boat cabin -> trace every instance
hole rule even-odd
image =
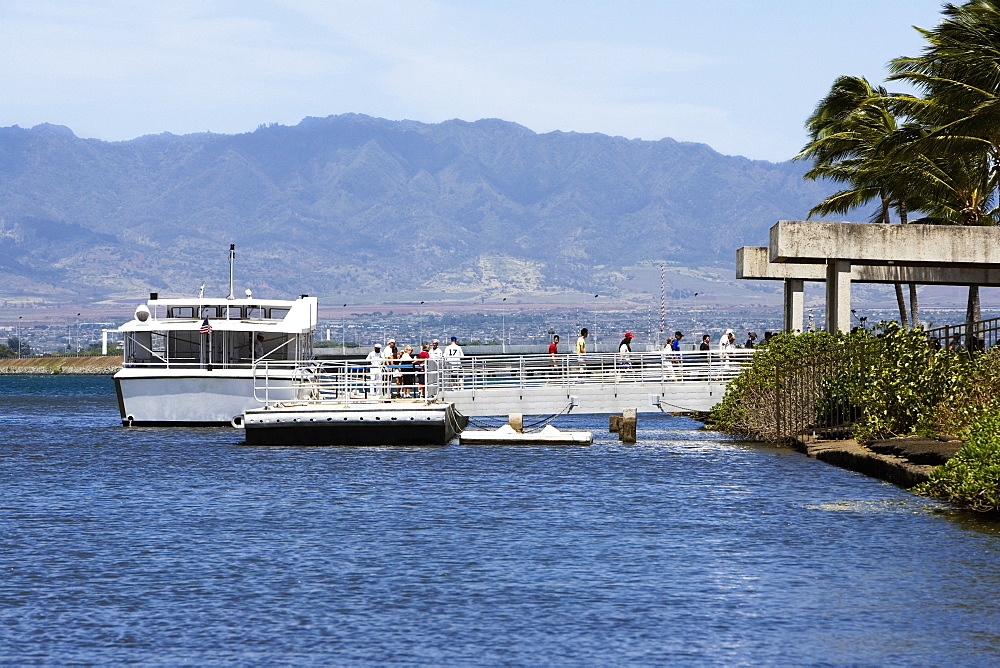
[[[313,336],[317,321],[317,298],[304,295],[296,300],[276,300],[209,298],[180,298],[160,299],[156,293],[151,293],[149,301],[136,308],[134,319],[119,327],[123,339],[124,367],[143,366],[224,368],[249,367],[259,362],[282,362],[306,360],[313,358]]]

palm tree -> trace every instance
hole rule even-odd
[[[896,100],[893,105],[897,110],[919,120],[931,130],[913,146],[933,159],[960,163],[966,183],[954,190],[962,195],[948,206],[938,206],[934,212],[942,222],[973,225],[997,225],[996,193],[1000,182],[1000,4],[994,0],[973,0],[962,5],[947,4],[943,10],[944,20],[933,30],[918,29],[928,42],[920,56],[896,58],[890,65],[893,74],[889,79],[908,82],[923,92],[923,97]],[[970,286],[966,317],[967,325],[980,319],[978,286]]]
[[[922,203],[906,174],[906,164],[894,159],[901,143],[912,141],[915,128],[900,124],[889,103],[901,96],[891,95],[882,87],[874,87],[863,77],[841,76],[834,83],[829,93],[819,103],[806,125],[812,139],[794,159],[812,158],[815,166],[804,176],[811,179],[827,178],[851,186],[826,198],[809,212],[809,216],[847,212],[876,199],[880,205],[869,222],[891,223],[890,211],[895,209],[901,223],[907,223],[908,212],[921,207]],[[901,323],[905,328],[909,325],[901,285],[897,283],[895,288]],[[910,284],[910,318],[915,326],[919,318],[916,285]]]

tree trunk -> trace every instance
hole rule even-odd
[[[910,309],[910,320],[914,328],[918,327],[920,323],[917,290],[917,285],[912,283],[908,284],[909,289]]]
[[[904,297],[901,283],[895,283],[894,285],[897,302],[900,318],[900,324],[904,329],[909,327],[907,315],[907,311],[905,299]]]
[[[906,304],[903,293],[901,283],[895,283],[894,286],[900,318],[900,324],[904,329],[909,327]],[[891,224],[890,209],[891,201],[883,195],[882,200],[882,207],[880,215],[880,221],[884,224]],[[907,220],[907,213],[904,205],[900,202],[898,209],[901,224],[906,224]]]
[[[970,351],[977,349],[973,342],[975,323],[981,320],[981,310],[979,289],[979,285],[969,285],[968,295],[965,334],[965,348]]]

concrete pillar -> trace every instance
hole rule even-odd
[[[786,279],[784,282],[784,332],[803,331],[803,317],[804,313],[803,304],[804,304],[803,297],[804,281],[801,279]]]
[[[619,433],[620,431],[622,420],[622,416],[618,415],[609,415],[609,433]]]
[[[833,333],[838,331],[849,332],[851,327],[851,274],[852,268],[850,260],[834,259],[827,262],[826,295],[826,315],[827,331]]]
[[[510,413],[508,423],[517,433],[523,433],[523,414],[519,413]]]
[[[632,444],[636,443],[637,415],[637,409],[633,408],[628,408],[623,411],[619,434],[620,439],[623,443]]]

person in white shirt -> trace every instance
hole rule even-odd
[[[396,343],[394,339],[389,339],[382,352],[383,362],[386,368],[384,372],[386,375],[386,380],[388,384],[401,384],[401,371],[396,361],[400,357],[400,352],[397,348]],[[390,397],[394,396],[396,390],[392,389],[390,392]]]
[[[736,349],[735,335],[732,329],[727,329],[721,338],[719,346],[723,363],[728,367],[729,359],[729,353],[734,352]]]
[[[410,346],[406,346],[401,354],[399,359],[401,370],[400,386],[399,397],[405,397],[416,398],[416,385],[413,361],[413,348]]]
[[[719,350],[723,352],[729,352],[735,350],[736,348],[734,331],[731,329],[727,329],[724,335],[721,337],[719,345]]]
[[[464,352],[457,342],[457,337],[452,336],[449,344],[445,350],[445,359],[448,365],[448,371],[453,380],[450,384],[454,387],[454,379],[457,378],[457,383],[458,387],[464,387],[464,380],[461,375],[461,361],[464,356]]]
[[[626,332],[623,339],[620,344],[619,349],[619,363],[620,367],[626,369],[631,368],[631,363],[630,355],[632,351],[631,348],[631,343],[633,336],[631,332]]]
[[[431,388],[429,394],[434,394],[438,391],[441,380],[441,375],[445,362],[445,353],[443,348],[439,347],[439,339],[433,339],[429,352],[429,362],[426,368],[426,383]]]
[[[381,397],[383,390],[383,378],[382,367],[384,360],[382,356],[380,344],[375,344],[372,351],[367,354],[366,361],[366,365],[368,369],[370,389],[374,397]]]

